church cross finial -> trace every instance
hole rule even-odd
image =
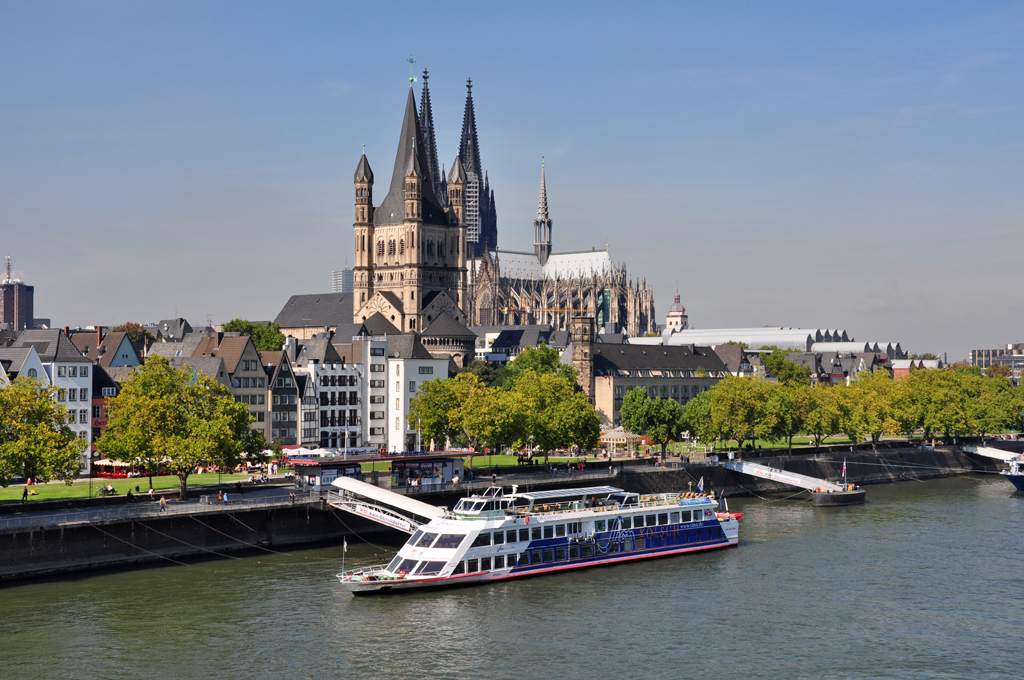
[[[366,143],[362,144],[362,152],[365,157],[365,144]]]
[[[424,83],[426,83],[428,79],[428,70],[424,67],[423,74],[423,79]]]
[[[472,88],[472,80],[471,78],[467,78],[467,88],[470,92]]]
[[[410,86],[417,81],[413,73],[413,65],[415,62],[414,58],[411,55],[407,60],[409,64],[409,80]]]

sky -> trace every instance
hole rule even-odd
[[[389,182],[407,93],[410,55],[418,73],[428,67],[439,157],[449,167],[457,152],[467,77],[472,77],[482,161],[495,191],[500,247],[531,250],[542,155],[545,159],[555,250],[603,247],[653,290],[661,323],[677,287],[694,328],[777,326],[842,328],[859,341],[900,342],[904,349],[965,359],[970,349],[1024,341],[1020,236],[1024,219],[1024,3],[663,3],[19,2],[0,0],[0,256],[11,255],[16,275],[35,287],[36,315],[71,327],[183,316],[194,323],[273,319],[290,295],[330,291],[331,271],[352,263],[353,174],[363,147],[382,187]]]

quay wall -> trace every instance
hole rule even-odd
[[[101,568],[126,567],[144,563],[271,548],[309,544],[369,540],[395,545],[405,541],[406,535],[363,518],[315,502],[267,509],[227,509],[223,512],[191,516],[177,515],[96,525],[80,524],[0,533],[0,582]],[[818,478],[840,479],[844,457],[847,462],[847,480],[861,485],[928,479],[978,472],[997,472],[999,461],[966,454],[956,447],[938,447],[934,449],[914,448],[811,454],[756,459],[758,463]],[[613,475],[570,480],[563,476],[536,475],[536,480],[518,484],[520,491],[610,485],[642,494],[685,490],[703,476],[706,489],[729,497],[799,492],[797,488],[737,473],[718,466],[695,465],[678,469],[628,465],[619,470],[617,463]],[[450,490],[415,494],[415,498],[433,505],[452,507],[466,491]]]

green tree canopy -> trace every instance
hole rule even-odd
[[[56,479],[71,483],[82,470],[81,456],[86,441],[78,438],[68,425],[68,411],[55,400],[56,389],[48,385],[41,379],[21,376],[0,391],[0,486],[8,486],[10,479],[16,476],[27,478],[34,477],[44,482]]]
[[[514,380],[527,371],[532,371],[538,374],[554,373],[571,380],[574,384],[576,377],[576,373],[572,366],[561,363],[561,353],[542,343],[538,348],[527,348],[514,359],[507,364],[509,379]]]
[[[262,433],[251,430],[248,407],[234,400],[226,387],[202,373],[173,368],[165,357],[153,356],[125,381],[119,394],[108,400],[109,419],[105,434],[98,440],[98,448],[107,457],[151,470],[163,465],[179,477],[182,500],[186,497],[188,477],[197,466],[218,465],[229,469],[246,459],[261,460],[266,443]]]
[[[273,322],[268,324],[254,323],[244,319],[235,318],[221,326],[222,332],[237,332],[251,337],[255,348],[259,351],[266,351],[281,350],[285,341],[285,336],[281,333],[279,324]]]
[[[467,366],[461,369],[460,373],[471,373],[477,376],[485,386],[490,387],[496,383],[497,377],[497,369],[485,360],[480,359],[476,359]]]
[[[485,389],[484,384],[473,372],[461,372],[453,378],[431,380],[420,385],[410,405],[410,422],[419,421],[424,437],[433,440],[435,447],[444,446],[447,440],[457,438],[465,433],[462,418],[463,406],[470,396]]]
[[[668,444],[677,440],[683,425],[683,408],[674,400],[657,398],[651,399],[644,388],[637,387],[629,391],[624,398],[620,412],[623,427],[630,432],[645,435],[651,442],[660,446],[662,455],[664,455]]]
[[[806,366],[800,365],[788,359],[788,355],[794,350],[782,349],[775,347],[764,347],[761,349],[772,349],[771,354],[761,354],[760,357],[768,375],[788,385],[811,385],[811,369]]]

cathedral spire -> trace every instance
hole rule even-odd
[[[534,250],[542,267],[546,265],[552,249],[552,236],[551,232],[553,223],[549,216],[546,186],[545,164],[542,156],[542,172],[537,217],[533,222],[535,234],[534,239]]]
[[[482,173],[472,93],[472,81],[470,77],[467,81],[467,92],[462,133],[458,154],[467,178],[464,197],[464,220],[466,228],[467,247],[473,257],[479,257],[486,248],[481,242],[481,213],[482,203],[480,194],[482,190]]]
[[[437,197],[442,205],[446,205],[445,177],[439,172],[436,142],[432,112],[432,108],[428,84],[429,72],[425,67],[422,78],[423,84],[420,106],[420,126],[423,137],[421,143],[427,163],[427,169],[430,175],[430,181]]]

